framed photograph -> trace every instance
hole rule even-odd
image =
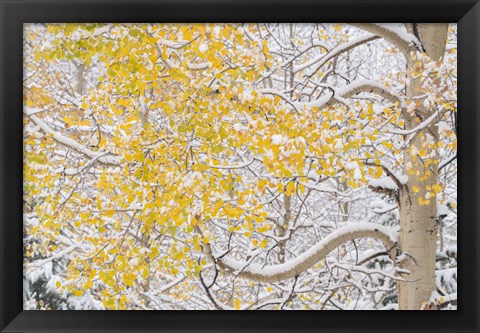
[[[306,331],[478,332],[479,252],[479,135],[480,5],[475,1],[286,1],[1,1],[1,286],[0,332],[201,331]]]

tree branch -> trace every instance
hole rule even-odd
[[[96,160],[96,161],[106,165],[120,165],[122,160],[119,156],[113,156],[112,154],[103,152],[96,152],[89,149],[78,142],[53,130],[42,120],[33,114],[38,112],[35,110],[31,111],[24,107],[24,112],[45,134],[49,135],[59,144],[65,147],[75,151],[86,156]]]
[[[415,36],[399,29],[394,29],[390,27],[380,24],[368,23],[351,23],[351,25],[363,30],[371,33],[381,37],[397,48],[401,52],[406,56],[410,53],[409,52],[416,49],[411,46],[421,46],[421,44]]]
[[[360,238],[373,238],[382,242],[392,259],[397,256],[396,236],[392,229],[373,223],[360,223],[353,225],[344,227],[334,231],[308,250],[296,258],[283,264],[268,266],[252,263],[245,266],[245,262],[239,261],[226,256],[220,259],[216,259],[210,244],[204,244],[204,253],[209,261],[215,264],[216,262],[218,268],[224,271],[230,271],[236,274],[240,277],[254,281],[269,283],[278,282],[293,278],[302,273],[313,266],[328,255],[332,251],[342,244]]]

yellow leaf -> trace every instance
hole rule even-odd
[[[440,185],[436,184],[432,185],[433,192],[437,194],[441,192],[442,188]]]
[[[206,234],[203,238],[203,243],[205,244],[209,244],[210,242],[210,237],[207,235]]]
[[[92,280],[90,279],[88,279],[85,284],[84,287],[84,289],[88,289],[87,290],[91,288],[93,284]]]
[[[73,119],[67,116],[66,115],[63,119],[63,120],[68,126],[72,126],[74,122],[73,123]]]
[[[241,306],[241,301],[239,299],[235,299],[234,304],[234,306],[236,310],[240,310]]]
[[[175,260],[180,261],[182,260],[184,256],[183,252],[180,252],[175,255]]]
[[[305,190],[305,188],[304,184],[300,183],[298,185],[298,191],[302,194],[304,194]]]
[[[111,209],[106,211],[105,212],[105,216],[110,217],[111,217],[115,214],[115,210]]]
[[[115,114],[120,116],[120,115],[124,114],[123,113],[122,109],[118,108],[114,106],[113,105],[112,110]]]
[[[393,143],[389,141],[383,141],[382,144],[383,145],[388,149],[391,149],[393,147]]]
[[[264,248],[267,246],[268,242],[268,241],[265,237],[264,241],[263,239],[261,243],[260,241],[259,247],[263,249]]]
[[[148,268],[144,268],[142,272],[142,277],[143,279],[147,279],[148,278],[150,273]]]
[[[368,107],[368,115],[371,116],[374,114],[373,104],[369,104]]]
[[[122,275],[122,280],[125,285],[129,286],[133,286],[136,276],[134,274],[127,272],[123,274]]]
[[[77,297],[83,296],[85,292],[83,291],[85,290],[80,290],[76,289],[72,291],[72,294]]]

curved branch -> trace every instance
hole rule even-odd
[[[251,165],[255,160],[253,157],[250,161],[242,164],[234,165],[217,165],[202,163],[205,165],[211,168],[218,169],[232,170],[233,169],[242,169],[247,167]]]
[[[285,68],[286,67],[291,63],[311,49],[317,47],[322,48],[328,52],[328,46],[323,43],[317,41],[308,46],[301,49],[298,53],[293,56],[292,56],[281,64],[281,67]],[[321,60],[317,58],[316,61],[317,61]],[[296,73],[295,71],[294,69],[294,73]]]
[[[413,46],[417,47],[421,47],[421,44],[415,36],[405,31],[391,27],[386,25],[370,23],[349,23],[353,26],[381,37],[397,48],[405,55],[408,55],[410,51],[416,50]]]
[[[315,64],[315,67],[311,70],[307,76],[311,77],[327,62],[332,59],[354,48],[359,46],[371,42],[381,37],[374,35],[367,35],[355,39],[342,45],[340,45],[334,48],[329,52],[318,57],[310,60],[305,63],[298,66],[294,66],[293,71],[295,74]]]
[[[387,175],[395,184],[397,188],[397,189],[401,189],[404,187],[404,183],[406,183],[406,181],[403,183],[389,168],[384,165],[375,163],[373,162],[369,162],[368,160],[364,162],[364,165],[372,167],[381,167],[382,169]]]
[[[265,89],[259,89],[258,91],[263,94],[267,95],[271,95],[280,97],[282,99],[287,103],[292,106],[294,110],[298,113],[299,111],[297,107],[298,106],[297,103],[290,101],[290,100],[286,95],[279,91],[275,89],[267,88],[263,88]]]
[[[232,272],[238,276],[247,279],[258,282],[271,283],[278,282],[293,278],[306,271],[328,255],[332,251],[344,243],[360,238],[372,238],[381,241],[389,253],[390,258],[394,259],[397,255],[396,251],[397,239],[392,229],[373,223],[359,223],[354,225],[344,227],[336,230],[327,236],[311,248],[291,261],[282,264],[267,266],[252,263],[250,264],[233,259],[226,256],[220,258],[216,258],[212,251],[210,244],[205,244],[204,251],[208,260],[215,263],[220,270]]]
[[[395,94],[390,91],[383,85],[375,81],[369,80],[358,80],[340,89],[339,89],[338,93],[344,98],[349,98],[361,92],[368,92],[376,94],[393,103],[400,102],[400,98]]]
[[[353,82],[341,88],[336,89],[333,95],[322,97],[314,101],[306,103],[298,102],[294,102],[295,106],[297,110],[302,110],[304,105],[308,109],[315,107],[320,108],[338,103],[342,99],[347,99],[359,93],[363,92],[374,93],[393,103],[402,101],[395,93],[391,92],[383,85],[378,82],[370,80],[365,80],[361,79]]]
[[[453,155],[446,160],[439,164],[438,169],[439,172],[441,170],[455,160],[457,157],[457,155],[455,154]]]
[[[427,127],[436,120],[437,116],[439,118],[440,113],[437,109],[430,117],[414,128],[413,129],[405,130],[397,130],[393,129],[388,131],[390,133],[400,135],[408,135],[416,133],[426,128]]]

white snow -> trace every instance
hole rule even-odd
[[[359,166],[357,162],[355,161],[350,161],[352,162],[348,162],[346,165],[347,168],[350,169],[355,169],[359,168]]]
[[[30,117],[45,133],[52,136],[54,140],[60,144],[72,149],[79,153],[80,153],[99,161],[104,164],[117,165],[121,163],[122,159],[116,156],[111,155],[107,152],[95,152],[86,147],[82,145],[76,141],[61,134],[52,130],[45,122],[33,114],[36,111],[24,106],[24,113]]]
[[[354,174],[354,178],[358,180],[362,179],[362,174],[360,169],[355,169]]]
[[[318,253],[326,250],[331,242],[340,237],[357,232],[364,231],[376,231],[381,233],[388,237],[393,242],[397,241],[397,233],[392,229],[379,224],[365,222],[348,225],[334,231],[322,239],[315,245],[310,248],[294,259],[286,263],[273,266],[267,266],[254,263],[247,263],[235,260],[227,256],[223,257],[219,260],[232,269],[237,272],[245,272],[268,277],[273,276],[294,270],[308,260],[313,257]]]
[[[243,131],[249,130],[247,129],[249,128],[244,125],[239,123],[235,123],[233,126],[234,130],[238,132]]]
[[[379,188],[394,191],[398,190],[398,188],[394,181],[389,177],[382,177],[384,178],[375,179],[371,179],[369,182],[369,186],[376,188]]]
[[[403,175],[398,175],[396,176],[400,183],[403,185],[407,184],[409,179],[408,175],[401,174]]]
[[[293,71],[295,74],[315,64],[315,66],[309,74],[310,76],[314,73],[328,61],[337,55],[357,45],[367,42],[368,40],[372,40],[376,38],[376,37],[370,34],[366,34],[366,35],[353,39],[348,42],[334,48],[326,54],[322,54],[319,56],[308,61],[302,65],[294,66]]]
[[[448,207],[446,205],[442,204],[437,204],[437,217],[440,216],[448,215],[449,211]]]
[[[208,48],[207,44],[203,43],[201,44],[200,44],[199,48],[198,48],[200,52],[205,53],[208,49]]]
[[[272,143],[276,145],[280,145],[286,142],[288,140],[282,136],[283,135],[277,134],[272,136]]]
[[[387,97],[392,100],[398,100],[399,98],[396,94],[392,92],[386,87],[381,83],[377,81],[365,79],[359,79],[340,88],[336,88],[334,94],[327,94],[313,101],[305,103],[301,102],[296,102],[292,103],[298,111],[304,109],[302,108],[310,109],[314,107],[321,108],[325,106],[333,100],[331,99],[336,99],[346,103],[343,99],[348,96],[353,95],[362,91],[362,90],[366,90],[367,92],[374,91],[379,91],[383,93],[383,96]]]
[[[414,45],[420,46],[421,44],[419,40],[414,35],[407,32],[404,25],[402,24],[394,24],[390,23],[386,24],[381,24],[377,23],[379,24],[374,24],[381,27],[386,30],[388,30],[394,33],[399,37],[409,44],[416,44]]]
[[[390,130],[389,132],[393,134],[403,135],[407,135],[415,133],[425,128],[429,125],[438,117],[439,113],[440,112],[436,111],[428,118],[420,124],[414,128],[409,130]]]

